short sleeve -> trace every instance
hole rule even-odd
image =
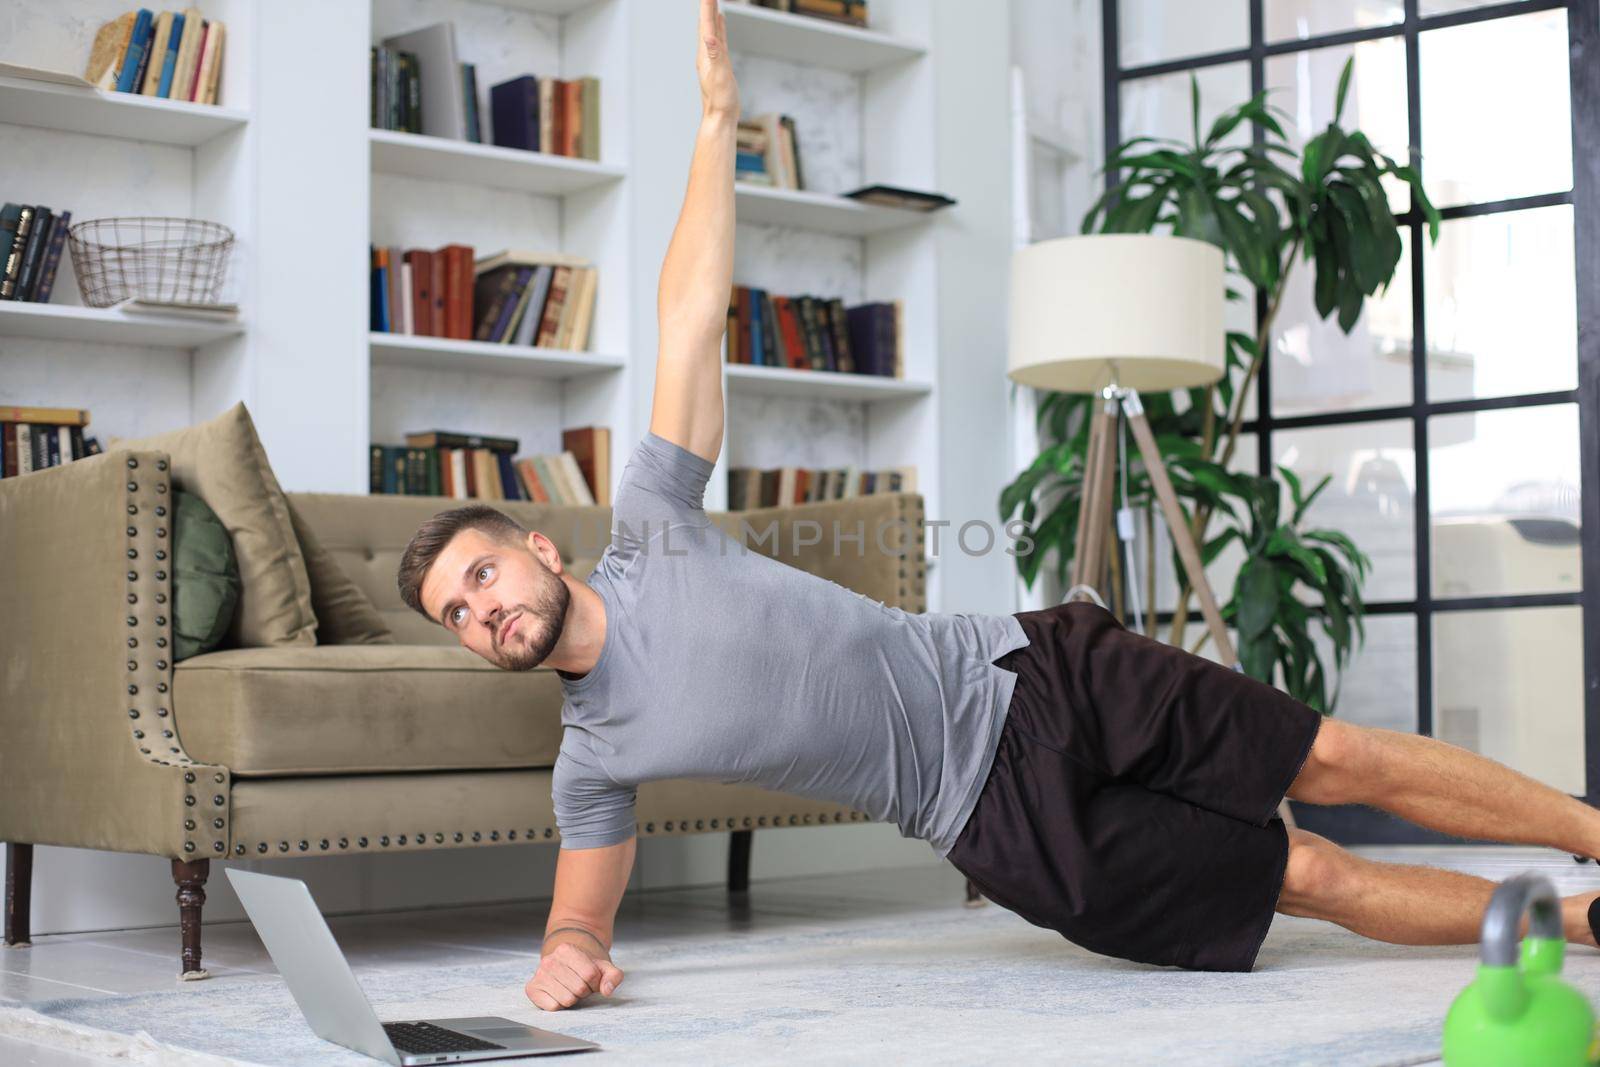
[[[636,790],[613,782],[572,739],[570,726],[552,771],[552,799],[561,840],[560,847],[566,849],[582,849],[603,847],[622,843],[637,834]]]
[[[704,510],[704,493],[714,467],[712,462],[652,432],[648,432],[630,457],[621,477],[612,508],[612,540],[617,549],[635,549],[670,525],[706,526],[709,522]]]

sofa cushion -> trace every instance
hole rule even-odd
[[[201,498],[191,493],[175,490],[172,532],[173,659],[177,662],[218,648],[229,630],[238,603],[240,588],[238,567],[226,528]]]
[[[175,669],[173,715],[180,739],[191,759],[226,766],[236,776],[279,776],[437,770],[552,767],[561,740],[559,678],[550,668],[518,673],[498,670],[464,649],[397,645],[345,645],[224,650],[186,660]]]
[[[315,644],[316,632],[309,581],[293,530],[287,502],[270,467],[247,411],[242,403],[206,423],[136,441],[115,441],[116,447],[160,451],[169,454],[174,485],[199,496],[216,512],[231,536],[243,585],[230,636],[230,644],[246,647]]]
[[[313,609],[317,619],[317,643],[327,645],[358,644],[394,644],[395,640],[390,630],[369,599],[321,544],[290,498],[289,507],[293,527],[306,566],[311,588]]]
[[[392,495],[363,496],[310,493],[290,493],[295,511],[328,553],[374,605],[383,622],[401,644],[458,646],[455,638],[436,623],[407,608],[398,593],[397,578],[401,554],[420,525],[435,514],[468,503],[447,498]],[[489,501],[526,528],[544,533],[560,551],[565,571],[581,582],[591,574],[610,538],[611,509],[607,507],[565,507],[524,502]]]

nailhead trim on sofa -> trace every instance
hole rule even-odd
[[[125,459],[126,600],[128,605],[127,711],[133,743],[147,762],[181,771],[181,817],[173,857],[189,861],[227,854],[230,778],[226,767],[195,763],[187,754],[176,734],[169,706],[172,675],[171,629],[172,587],[168,550],[173,508],[168,456],[160,453],[135,451]]]

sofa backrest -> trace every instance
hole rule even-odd
[[[456,644],[453,637],[406,606],[400,597],[396,579],[401,555],[418,527],[431,516],[459,504],[439,497],[289,493],[297,511],[312,528],[322,546],[374,604],[399,644]],[[488,502],[528,528],[544,533],[560,551],[564,567],[579,581],[589,577],[610,538],[611,508],[559,506],[507,501]]]

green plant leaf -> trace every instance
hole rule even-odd
[[[1353,55],[1344,65],[1340,78],[1336,95],[1336,103],[1333,122],[1337,123],[1340,119],[1344,108],[1353,70]]]
[[[1239,607],[1239,628],[1242,641],[1259,637],[1269,630],[1277,613],[1278,601],[1278,580],[1277,569],[1269,560],[1259,557],[1252,557],[1242,566],[1237,583]]]

